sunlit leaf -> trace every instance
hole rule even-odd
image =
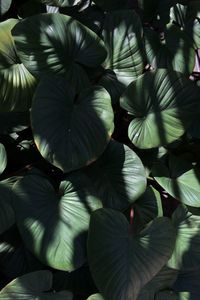
[[[101,206],[98,200],[87,192],[87,188],[89,184],[87,178],[81,174],[77,173],[67,177],[60,184],[58,191],[56,191],[50,182],[42,173],[33,171],[15,184],[14,190],[18,197],[14,204],[16,219],[22,238],[27,248],[42,262],[56,269],[62,270],[71,271],[81,266],[86,261],[86,233],[88,229],[90,216],[91,212]]]
[[[152,148],[171,143],[179,138],[189,126],[197,115],[198,115],[200,107],[199,100],[199,93],[200,89],[192,82],[181,73],[164,69],[158,69],[158,70],[145,73],[145,74],[130,84],[122,96],[120,100],[121,107],[128,111],[132,115],[133,119],[130,123],[128,130],[129,137],[133,144],[138,147],[144,149]]]

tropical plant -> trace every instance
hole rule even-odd
[[[0,300],[44,299],[73,300],[199,300],[200,258],[200,89],[200,1],[151,0],[27,0],[19,1],[5,0],[0,2],[0,289]]]

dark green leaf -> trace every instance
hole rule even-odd
[[[14,212],[12,208],[12,201],[14,196],[12,191],[8,185],[1,183],[0,184],[0,234],[2,233],[11,227],[15,222],[15,216]]]
[[[106,90],[100,86],[96,86],[83,90],[77,98],[72,89],[65,79],[52,77],[50,78],[45,78],[41,81],[35,94],[31,113],[34,138],[36,144],[42,156],[57,167],[67,172],[77,169],[89,164],[97,159],[105,149],[110,139],[114,128],[113,119],[113,112],[110,97]]]
[[[162,204],[159,192],[154,189],[153,187],[149,186],[148,186],[146,190],[142,196],[135,202],[133,207],[134,209],[134,216],[133,223],[134,231],[139,232],[146,226],[149,222],[158,217],[162,217],[163,215]]]
[[[140,159],[135,152],[125,145],[112,140],[109,144],[105,151],[99,159],[94,163],[86,169],[86,173],[91,180],[98,197],[103,203],[105,207],[121,210],[126,208],[137,199],[145,191],[146,185],[146,180],[144,168]]]
[[[106,59],[106,51],[102,40],[92,31],[71,17],[60,14],[40,14],[23,20],[15,26],[12,32],[18,53],[19,57],[30,72],[34,75],[38,77],[51,73],[65,74],[68,80],[79,90],[89,85],[89,80],[82,66],[91,67],[97,67]]]
[[[170,220],[166,218],[158,218],[151,223],[139,234],[134,234],[134,230],[127,221],[124,215],[119,212],[109,209],[100,209],[93,213],[91,217],[88,238],[88,256],[90,268],[96,284],[98,288],[104,297],[110,300],[127,299],[136,300],[140,289],[157,274],[165,264],[171,255],[175,244],[175,230]]]

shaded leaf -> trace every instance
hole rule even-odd
[[[111,300],[126,299],[136,300],[141,288],[157,274],[165,264],[171,255],[174,247],[175,239],[175,230],[170,220],[166,218],[158,218],[151,223],[139,234],[135,235],[131,227],[127,221],[124,215],[119,212],[109,209],[100,209],[93,213],[91,217],[88,238],[88,253],[89,265],[95,282],[98,288],[104,297]]]
[[[13,193],[8,185],[1,183],[0,184],[0,234],[9,229],[15,222],[15,215],[12,206],[12,201],[14,196]]]
[[[77,97],[68,83],[63,78],[57,78],[51,77],[42,79],[36,91],[31,112],[33,134],[35,142],[42,156],[57,167],[66,172],[78,169],[96,160],[102,153],[105,149],[109,141],[114,128],[113,119],[113,111],[111,105],[110,96],[104,88],[96,86],[86,89]]]
[[[87,75],[82,66],[91,67],[96,67],[104,61],[106,57],[106,51],[102,40],[92,31],[71,17],[60,14],[39,14],[23,20],[15,26],[12,32],[18,53],[19,57],[30,72],[37,77],[53,73],[65,74],[68,80],[79,90],[89,85],[89,81]]]
[[[112,139],[104,152],[96,162],[87,167],[86,172],[92,182],[92,186],[93,185],[98,197],[103,203],[105,207],[121,210],[125,209],[132,203],[139,198],[140,195],[145,191],[146,185],[146,180],[144,168],[140,159],[135,152],[125,145],[117,142]]]
[[[148,63],[152,65],[155,68],[165,68],[172,69],[179,72],[183,73],[188,74],[192,73],[195,65],[195,54],[196,56],[195,50],[193,47],[192,41],[185,32],[178,27],[173,24],[168,24],[164,32],[164,39],[161,39],[158,33],[148,28],[144,30],[145,36],[145,46]]]

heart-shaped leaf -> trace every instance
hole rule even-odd
[[[165,30],[164,35],[164,40],[154,31],[148,28],[144,31],[145,35],[145,46],[147,57],[148,62],[155,68],[165,68],[172,69],[179,72],[183,73],[188,74],[192,73],[195,65],[195,56],[196,54],[193,45],[192,41],[188,36],[183,30],[177,26],[173,24],[168,24]]]
[[[172,255],[167,265],[172,268],[182,271],[188,271],[200,268],[200,213],[196,214],[189,211],[187,207],[183,205],[179,205],[179,206],[175,211],[172,217],[172,220],[177,232],[177,237],[175,247]]]
[[[1,88],[0,91],[0,112],[8,112],[12,111],[19,112],[27,111],[30,107],[32,98],[36,85],[36,81],[34,77],[30,74],[26,68],[20,61],[18,57],[11,32],[12,28],[20,21],[13,19],[9,19],[1,23],[0,24],[0,84]]]
[[[7,157],[6,150],[3,144],[0,143],[0,174],[2,174],[6,167],[7,163]]]
[[[87,178],[82,174],[73,174],[61,182],[57,192],[47,178],[43,175],[37,172],[32,172],[14,185],[14,189],[18,197],[14,204],[17,223],[23,240],[27,248],[41,261],[54,268],[62,270],[71,271],[81,266],[86,261],[86,232],[89,226],[90,213],[101,206],[98,200],[87,192],[89,190]]]
[[[200,200],[199,196],[200,192],[200,169],[192,165],[191,163],[173,155],[168,155],[170,156],[165,156],[156,162],[152,170],[152,174],[157,182],[171,195],[178,200],[183,203],[195,207],[200,207]]]
[[[15,215],[12,206],[12,201],[14,196],[12,191],[8,185],[1,183],[0,184],[0,234],[9,229],[15,222]]]
[[[106,16],[102,34],[108,53],[108,55],[103,65],[105,69],[109,69],[113,71],[116,75],[116,79],[125,87],[143,73],[144,65],[143,45],[142,41],[143,31],[141,22],[139,16],[132,10],[120,10],[115,12],[109,13]],[[102,81],[103,84],[106,88],[105,82]]]
[[[30,72],[37,77],[53,73],[65,74],[67,78],[76,89],[80,90],[89,85],[89,80],[82,66],[93,67],[99,66],[106,59],[106,51],[102,40],[92,31],[71,17],[60,14],[39,14],[23,20],[15,26],[12,32],[19,57]]]
[[[40,271],[29,273],[17,278],[12,281],[5,287],[1,290],[0,295],[0,300],[23,300],[21,299],[28,300],[48,300],[52,299],[59,300],[73,300],[73,294],[67,291],[58,293],[46,292],[51,290],[52,284],[52,279],[53,277],[51,271],[44,271]]]
[[[91,217],[88,238],[88,256],[90,269],[97,287],[105,298],[110,300],[127,299],[133,300],[137,299],[138,294],[141,288],[158,273],[168,260],[172,253],[175,241],[175,230],[170,220],[164,217],[156,219],[139,234],[135,235],[131,227],[127,221],[124,215],[119,212],[109,209],[100,209],[93,213]]]
[[[140,159],[135,152],[125,145],[112,140],[100,158],[96,162],[92,164],[86,169],[86,173],[91,180],[98,197],[103,203],[105,207],[121,210],[126,208],[138,198],[145,191],[146,185],[146,181],[145,172],[144,168]]]
[[[73,92],[68,83],[64,79],[51,77],[52,78],[44,78],[40,83],[34,97],[31,114],[32,120],[32,125],[35,142],[42,156],[57,167],[67,172],[77,169],[89,164],[97,159],[105,149],[109,141],[114,128],[113,119],[113,109],[112,111],[110,96],[104,88],[96,86],[86,89],[77,97]]]
[[[129,137],[133,144],[140,148],[146,149],[168,144],[174,141],[182,135],[192,122],[199,112],[199,93],[200,89],[192,82],[181,73],[170,70],[162,69],[158,69],[158,70],[146,73],[128,86],[120,101],[121,106],[131,114],[133,118],[129,126],[128,133]]]

